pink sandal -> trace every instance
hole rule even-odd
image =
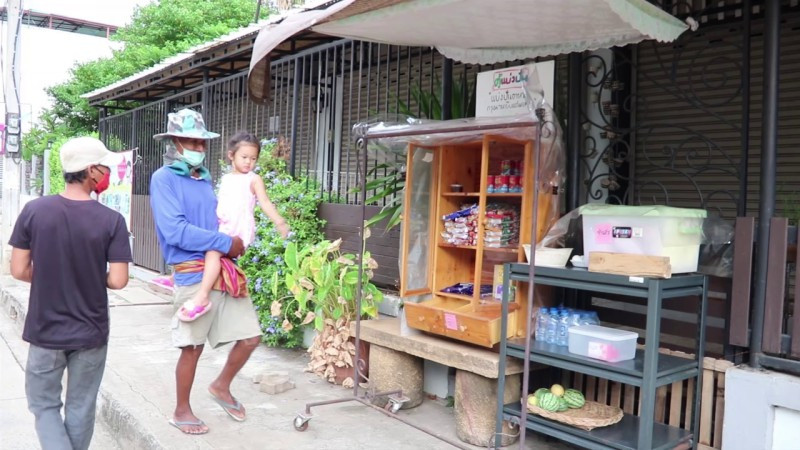
[[[196,306],[190,310],[185,308],[184,306],[181,306],[177,313],[180,320],[184,322],[190,322],[195,320],[207,313],[212,307],[212,303],[210,302],[205,306]]]

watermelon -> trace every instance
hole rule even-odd
[[[585,403],[585,398],[583,394],[579,391],[574,389],[568,389],[561,398],[563,398],[569,408],[573,408],[575,409],[583,407]]]
[[[540,388],[535,391],[533,395],[538,399],[541,400],[541,396],[546,393],[551,393],[551,391],[549,389],[545,388]]]
[[[569,407],[565,399],[561,396],[557,396],[558,402],[558,407],[557,412],[562,412],[566,411],[570,408]]]
[[[545,410],[553,412],[557,412],[560,406],[559,397],[549,392],[542,394],[539,399],[539,407]]]

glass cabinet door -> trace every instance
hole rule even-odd
[[[408,150],[402,223],[401,274],[401,297],[431,293],[432,265],[432,248],[434,239],[435,183],[437,157],[435,149],[410,145]]]

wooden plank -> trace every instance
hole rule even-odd
[[[629,276],[642,276],[664,278],[671,278],[671,269],[669,257],[615,253],[599,252],[592,252],[589,256],[589,272],[595,272],[608,273]]]
[[[610,405],[613,406],[619,407],[621,403],[622,398],[622,387],[621,383],[613,382],[611,390]]]
[[[732,287],[730,309],[729,344],[745,347],[749,346],[748,338],[753,258],[753,246],[755,223],[755,217],[738,217],[735,224],[734,251]]]
[[[635,389],[635,387],[630,385],[625,384],[624,387],[624,400],[623,411],[628,414],[634,414]]]
[[[655,413],[654,417],[656,422],[661,423],[665,423],[667,399],[668,386],[661,386],[656,390]]]
[[[686,391],[686,403],[684,419],[683,428],[687,430],[691,430],[692,426],[692,410],[694,398],[695,390],[695,378],[690,378],[688,381]]]
[[[584,393],[587,400],[596,401],[596,386],[597,378],[593,376],[586,376],[586,387]]]
[[[769,353],[781,353],[781,335],[783,328],[782,324],[783,320],[786,271],[786,252],[788,245],[787,239],[788,219],[784,218],[772,218],[770,226],[769,250],[767,274],[763,338],[762,350]]]
[[[716,372],[717,386],[715,392],[714,422],[713,443],[713,448],[722,449],[722,444],[724,413],[725,378],[725,372]]]
[[[670,412],[668,424],[675,427],[680,427],[680,422],[682,410],[683,390],[683,381],[673,382],[671,386],[670,399]]]
[[[582,392],[583,392],[584,388],[584,375],[580,373],[575,373],[574,386],[574,388]]]
[[[797,271],[795,271],[795,283],[793,301],[794,302],[793,309],[792,330],[790,350],[790,355],[795,358],[800,358],[800,283],[797,279]],[[795,261],[800,261],[800,227],[798,227],[798,237],[796,249]]]
[[[598,387],[597,392],[596,401],[603,404],[607,404],[608,398],[608,380],[601,377],[598,381]]]
[[[699,435],[699,443],[707,445],[711,445],[712,419],[712,414],[714,403],[714,382],[715,375],[712,370],[704,369],[701,396],[700,428]]]

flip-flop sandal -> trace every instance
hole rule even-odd
[[[213,393],[209,392],[211,396],[218,405],[222,407],[225,412],[233,419],[239,422],[245,421],[246,417],[240,417],[235,415],[232,411],[242,412],[241,408],[242,406],[240,402],[236,398],[232,396],[234,403],[232,404],[225,401],[221,399],[215,395]]]
[[[177,421],[172,419],[169,420],[169,424],[180,430],[183,433],[189,435],[200,435],[208,433],[210,431],[207,429],[204,431],[193,433],[183,429],[182,427],[191,426],[205,426],[205,424],[202,420],[192,421]]]
[[[196,306],[192,309],[188,310],[183,306],[181,306],[177,313],[180,320],[184,322],[191,322],[197,319],[205,314],[210,310],[212,306],[211,301],[204,307],[200,306]]]

